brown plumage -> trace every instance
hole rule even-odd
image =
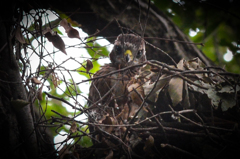
[[[89,95],[89,115],[90,113],[89,121],[94,122],[98,122],[103,120],[103,118],[107,116],[121,119],[124,116],[123,113],[127,113],[122,109],[125,109],[128,101],[129,101],[127,85],[130,79],[134,76],[138,69],[136,67],[122,71],[120,69],[137,64],[141,63],[146,61],[145,48],[145,44],[141,37],[131,34],[120,34],[115,41],[113,49],[109,56],[112,63],[102,66],[100,70],[94,74],[94,78],[101,76],[101,78],[98,78],[92,81],[90,88]],[[106,75],[113,72],[117,72],[110,75]],[[93,131],[93,127],[90,127],[90,131]]]

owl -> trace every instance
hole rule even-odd
[[[93,78],[100,76],[102,78],[98,78],[92,81],[89,92],[88,104],[89,106],[88,110],[89,112],[89,121],[96,122],[101,122],[108,116],[116,118],[120,117],[121,119],[124,115],[120,113],[126,113],[123,109],[128,101],[128,93],[127,85],[130,79],[135,75],[139,68],[135,67],[131,68],[121,72],[121,69],[130,66],[145,62],[146,60],[145,43],[143,39],[139,36],[132,34],[120,34],[114,42],[114,46],[112,50],[109,55],[111,63],[102,66],[100,70],[94,74]],[[90,132],[92,131],[92,127],[90,127]]]

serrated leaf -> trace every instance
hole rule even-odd
[[[183,100],[183,79],[182,79],[178,77],[175,77],[173,78],[169,81],[168,92],[170,96],[173,106],[175,106]]]

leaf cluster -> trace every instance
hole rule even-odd
[[[240,17],[238,9],[239,3],[238,1],[207,1],[198,0],[190,1],[191,0],[183,1],[171,1],[165,0],[161,1],[155,0],[154,5],[162,10],[167,16],[171,18],[176,25],[187,35],[190,35],[191,30],[195,32],[195,36],[189,36],[193,42],[199,43],[203,43],[205,46],[198,46],[203,52],[208,57],[218,65],[222,66],[226,65],[226,69],[231,72],[239,73],[240,68],[238,64],[240,57],[239,39],[240,33],[237,28],[240,26]],[[230,62],[224,60],[223,56],[226,54],[227,50],[229,50],[232,52],[233,58]]]

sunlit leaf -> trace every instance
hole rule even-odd
[[[58,29],[58,27],[51,29],[55,32],[57,32],[57,34],[62,35],[64,34]]]
[[[107,47],[104,47],[98,44],[96,40],[95,42],[96,39],[92,37],[93,38],[88,38],[87,41],[87,43],[86,43],[88,47],[87,50],[89,54],[92,58],[98,58],[102,56],[103,57],[108,57],[109,53],[107,49],[105,48]]]

